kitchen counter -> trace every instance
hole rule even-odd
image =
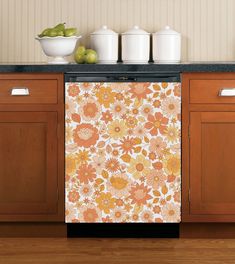
[[[61,65],[39,64],[26,64],[22,63],[16,64],[0,64],[0,72],[4,73],[11,72],[84,72],[138,72],[165,72],[169,73],[172,72],[176,73],[187,72],[235,72],[235,62],[183,62],[185,63],[173,64],[155,64],[151,63],[147,64],[122,64],[122,63],[107,65],[109,64],[73,64]]]

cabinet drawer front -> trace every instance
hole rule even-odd
[[[7,79],[0,79],[0,104],[34,104],[32,103],[41,104],[57,104],[57,86],[58,84],[56,79],[49,79],[45,80],[39,79]]]
[[[190,103],[201,104],[220,104],[235,103],[235,80],[233,79],[230,80],[226,79],[225,80],[221,79],[214,80],[210,79],[203,79],[201,80],[190,80],[190,91],[189,95],[190,99]]]

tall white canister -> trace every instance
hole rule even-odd
[[[97,50],[96,51],[98,55],[98,63],[111,64],[116,63],[118,59],[118,33],[115,32],[104,25],[99,29],[96,31],[90,34],[90,40],[91,48],[95,50]]]
[[[141,29],[137,26],[134,26],[133,28],[124,33],[122,33],[122,57],[123,63],[130,63],[128,64],[135,63],[145,64],[149,62],[150,45],[150,33],[146,32],[145,30]]]
[[[153,59],[155,63],[179,63],[181,59],[181,34],[175,31],[168,26],[166,26],[166,27],[158,32],[154,33],[153,34]]]

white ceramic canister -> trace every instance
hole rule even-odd
[[[95,50],[97,50],[96,51],[98,55],[98,63],[102,63],[107,64],[117,63],[118,57],[118,34],[115,32],[109,29],[105,25],[101,27],[101,28],[94,32],[90,34],[91,48]]]
[[[181,34],[173,30],[168,26],[167,26],[162,30],[153,34],[153,59],[155,63],[179,63],[181,59]]]
[[[122,57],[123,63],[136,64],[136,63],[140,64],[144,64],[148,63],[149,59],[150,51],[150,33],[147,32],[141,29],[137,26],[134,26],[133,28],[124,33],[122,33]]]

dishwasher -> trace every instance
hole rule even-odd
[[[178,73],[145,73],[141,72],[123,73],[81,73],[65,73],[65,103],[66,141],[65,145],[66,157],[66,199],[66,223],[179,223],[181,219],[181,90],[180,77]]]

